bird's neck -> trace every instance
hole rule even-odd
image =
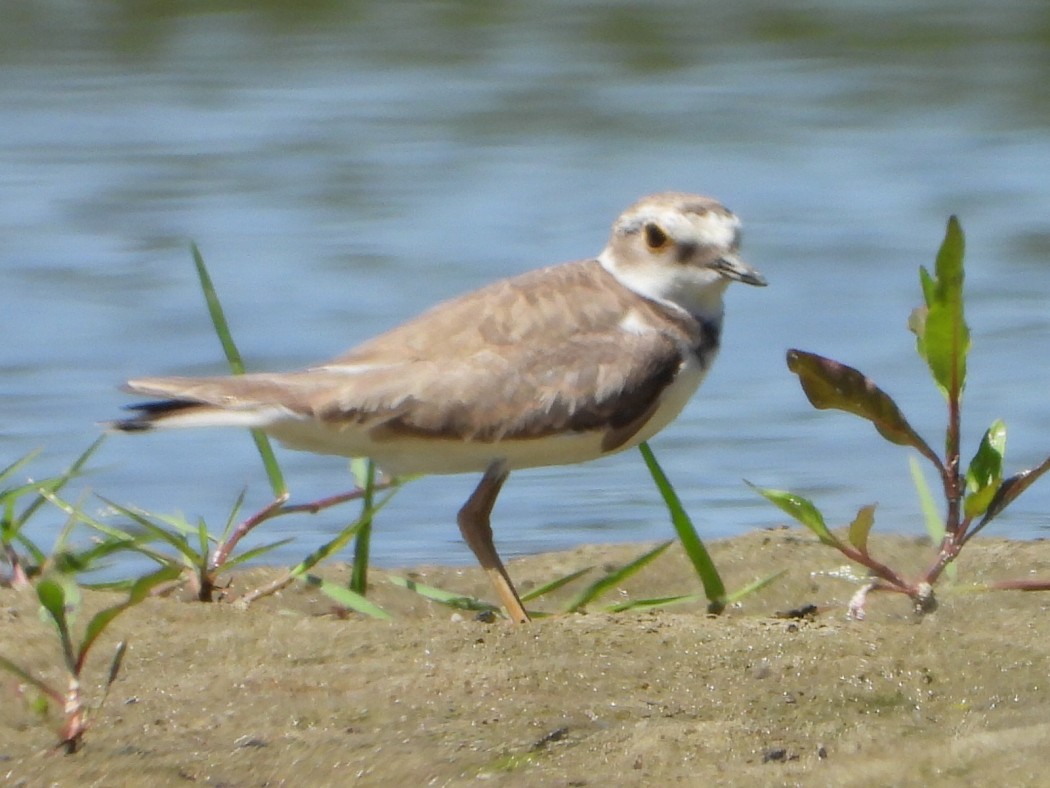
[[[623,264],[607,248],[598,258],[598,262],[623,286],[646,298],[678,311],[685,312],[699,322],[720,328],[724,312],[723,295],[730,282],[713,270],[683,267],[675,269],[660,265]]]

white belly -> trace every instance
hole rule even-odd
[[[602,450],[603,431],[568,433],[537,438],[494,442],[464,441],[416,436],[406,436],[375,441],[367,430],[355,425],[341,427],[310,419],[282,418],[262,427],[266,432],[293,449],[352,457],[370,457],[386,472],[395,475],[420,474],[452,474],[483,471],[494,461],[503,459],[509,470],[585,462],[630,448],[652,437],[676,418],[702,382],[707,370],[691,354],[689,359],[663,394],[657,409],[648,422],[624,444],[611,451]]]

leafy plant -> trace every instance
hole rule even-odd
[[[123,506],[111,501],[106,501],[115,511],[126,517],[144,533],[147,538],[130,547],[161,564],[176,566],[188,577],[197,599],[204,602],[214,601],[221,574],[291,542],[290,538],[268,543],[240,553],[220,563],[213,562],[212,547],[227,544],[245,495],[242,491],[231,511],[221,535],[212,535],[202,517],[194,525],[180,515],[157,515],[135,507]],[[173,555],[153,547],[157,542],[175,550]],[[100,530],[103,524],[87,519],[87,523]]]
[[[63,564],[68,567],[89,568],[95,560],[118,546],[113,542],[94,547],[88,552],[78,554],[66,547],[65,540],[69,529],[63,531],[54,550],[49,555],[25,533],[25,526],[45,502],[49,495],[56,494],[72,479],[81,474],[84,466],[104,440],[104,436],[97,439],[64,471],[58,475],[39,481],[30,481],[0,490],[0,565],[6,564],[8,568],[6,575],[0,575],[0,585],[25,586],[30,584],[32,577],[40,575],[49,564]],[[18,471],[34,460],[40,451],[33,451],[0,470],[0,483],[7,481]],[[31,497],[28,503],[19,508],[25,497]]]
[[[891,591],[909,595],[920,612],[932,611],[936,606],[933,585],[954,562],[963,546],[1050,468],[1050,456],[1036,467],[1004,477],[1006,426],[997,419],[985,433],[965,471],[961,461],[961,411],[971,333],[964,317],[964,236],[957,218],[949,218],[946,234],[937,255],[933,275],[923,266],[919,272],[924,305],[913,311],[908,326],[916,334],[916,347],[948,405],[943,458],[912,428],[893,399],[858,370],[819,355],[794,349],[787,351],[787,367],[797,375],[809,402],[818,409],[840,409],[870,421],[884,440],[913,449],[934,466],[941,482],[945,505],[943,521],[927,499],[924,483],[919,488],[928,531],[941,537],[938,551],[929,568],[916,579],[909,580],[871,555],[867,539],[874,523],[874,505],[863,506],[850,524],[844,541],[827,527],[823,515],[810,500],[790,492],[754,487],[759,493],[811,530],[820,540],[867,569],[872,579],[850,600],[850,617],[863,618],[867,595],[873,591]],[[990,588],[1050,591],[1050,580],[1018,580],[993,583]],[[921,472],[913,471],[913,477],[921,480]]]
[[[135,581],[125,601],[104,609],[90,618],[79,638],[75,638],[71,630],[82,603],[80,589],[71,575],[57,572],[45,575],[35,583],[35,590],[43,611],[54,625],[66,672],[66,690],[36,676],[31,669],[0,654],[0,667],[12,673],[22,681],[34,687],[63,710],[63,721],[59,731],[59,746],[69,755],[78,751],[89,725],[89,710],[84,698],[81,680],[87,658],[101,635],[120,614],[145,600],[154,587],[177,576],[178,568],[166,567]],[[109,668],[104,694],[96,709],[104,703],[108,690],[119,674],[127,644],[122,640],[117,647]]]

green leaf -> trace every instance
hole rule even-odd
[[[982,515],[988,508],[1001,484],[1006,440],[1006,427],[1002,420],[996,420],[985,433],[977,451],[966,472],[966,483],[967,493],[964,500],[964,512],[966,517],[973,518]]]
[[[924,266],[920,266],[919,272],[920,276],[920,282],[924,298],[924,303],[927,309],[936,300],[937,285],[936,281]]]
[[[938,511],[933,495],[927,483],[920,464],[913,454],[909,458],[909,467],[914,486],[915,486],[923,514],[926,530],[932,542],[936,544],[942,540],[946,532],[946,526]]]
[[[36,592],[39,600],[45,611],[51,618],[59,633],[64,659],[70,672],[75,674],[76,656],[69,630],[69,622],[67,614],[67,593],[70,584],[65,577],[43,577],[36,585]]]
[[[374,463],[371,459],[365,459],[364,468],[355,468],[351,462],[357,485],[363,490],[362,505],[362,524],[355,538],[353,548],[354,557],[352,567],[349,588],[362,597],[366,595],[368,570],[370,561],[370,545],[373,519],[372,514],[375,490],[376,471]]]
[[[185,532],[198,530],[180,518],[160,516],[131,507],[124,506],[113,501],[99,496],[107,505],[130,519],[145,531],[150,538],[166,543],[175,549],[186,567],[195,571],[200,561],[201,556],[185,536],[179,533],[173,533],[150,518],[156,517],[176,529]]]
[[[1001,483],[987,509],[978,527],[981,528],[1000,513],[1045,473],[1050,469],[1050,456],[1035,468],[1020,472],[1008,478]]]
[[[376,619],[387,620],[392,620],[392,616],[373,602],[363,596],[344,586],[324,579],[312,574],[308,574],[299,579],[305,583],[316,588],[343,607]]]
[[[774,582],[787,573],[786,568],[770,575],[759,579],[736,591],[729,594],[727,598],[727,604],[732,604],[764,588]]]
[[[342,530],[331,540],[310,553],[298,564],[290,570],[289,574],[295,578],[303,575],[323,560],[344,547],[358,532],[365,524],[365,520],[359,519]]]
[[[786,491],[759,487],[747,481],[749,486],[776,506],[812,531],[822,543],[839,548],[843,547],[842,543],[828,528],[821,513],[813,503],[804,497]]]
[[[455,608],[476,611],[482,611],[501,612],[498,606],[471,597],[441,589],[414,581],[410,579],[397,576],[387,576],[388,582],[412,591],[426,598]]]
[[[909,424],[892,398],[856,369],[819,355],[791,348],[787,354],[787,364],[790,370],[798,375],[803,389],[811,404],[818,409],[837,409],[868,419],[883,437],[895,444],[915,447],[934,462],[939,463],[937,456]]]
[[[155,586],[179,577],[181,572],[177,566],[166,566],[148,575],[138,578],[132,586],[125,601],[119,604],[100,611],[89,621],[80,644],[73,671],[74,675],[79,675],[85,661],[94,643],[110,623],[124,611],[144,601]]]
[[[389,491],[380,501],[363,512],[358,519],[339,532],[334,538],[311,553],[297,565],[290,570],[289,574],[296,578],[304,574],[320,562],[341,549],[364,528],[371,523],[374,517],[391,499],[397,491],[396,488]]]
[[[71,515],[75,515],[82,523],[108,537],[97,547],[85,551],[86,561],[89,561],[94,551],[102,555],[121,549],[128,549],[142,554],[162,565],[175,560],[163,553],[145,546],[156,537],[147,530],[140,534],[129,533],[101,522],[87,515],[83,511],[60,498],[45,492],[45,496],[54,505]],[[106,499],[100,499],[112,506]]]
[[[581,591],[565,608],[565,612],[569,613],[578,611],[602,594],[621,583],[635,574],[654,560],[666,550],[673,542],[668,540],[614,571],[610,572]]]
[[[235,343],[215,288],[197,245],[191,243],[191,250],[201,287],[212,322],[231,370],[235,374],[244,374],[245,366]],[[287,486],[268,437],[261,430],[253,429],[251,433],[276,498],[287,495]]]
[[[43,450],[39,448],[31,451],[7,466],[0,471],[0,481],[13,474],[20,468],[34,460]],[[2,495],[7,496],[6,490]]]
[[[850,543],[862,553],[866,555],[868,551],[867,543],[869,534],[874,524],[874,520],[875,504],[870,504],[862,507],[850,525],[848,531],[848,536]]]
[[[915,307],[908,316],[908,331],[916,335],[916,349],[923,360],[926,360],[926,315],[929,314],[929,307]],[[928,277],[930,275],[922,268],[921,273]]]
[[[199,517],[197,533],[198,539],[198,556],[200,563],[200,569],[207,572],[208,566],[210,549],[209,542],[209,535],[206,523],[203,517]]]
[[[220,572],[227,572],[238,565],[246,563],[273,550],[286,545],[294,541],[293,537],[288,538],[269,543],[241,552],[231,558],[226,560],[220,568]]]
[[[920,279],[928,309],[919,349],[927,363],[934,379],[941,391],[950,402],[957,402],[965,385],[967,355],[970,343],[969,330],[964,317],[963,296],[965,239],[957,218],[953,215],[948,222],[945,237],[936,257],[935,274],[932,278],[924,268],[920,268]]]
[[[30,684],[50,698],[57,704],[61,705],[65,703],[65,698],[62,692],[54,688],[35,676],[27,670],[4,656],[0,655],[0,668],[4,668],[26,683]]]
[[[247,494],[247,488],[242,488],[235,501],[228,515],[220,538],[215,541],[220,544],[226,544],[238,523],[238,516],[241,510]]]
[[[364,457],[358,457],[350,459],[350,467],[351,473],[355,481],[356,486],[362,490],[366,488],[370,475],[374,475],[374,469],[370,460]]]
[[[520,597],[522,602],[530,601],[550,593],[566,585],[592,571],[593,566],[589,566],[573,572],[535,588]]]
[[[111,688],[118,676],[126,653],[128,644],[127,640],[121,640],[116,646],[113,658],[112,658],[103,696],[98,705],[98,709],[102,707],[107,699]]]
[[[70,480],[80,474],[83,467],[104,441],[106,436],[102,434],[59,476],[37,484],[37,488],[57,495]],[[20,515],[16,524],[16,530],[22,526],[45,501],[46,496],[41,492],[37,497]]]
[[[604,612],[614,613],[644,610],[661,609],[682,604],[700,601],[701,594],[690,594],[665,597],[631,600],[619,603],[603,608]]]
[[[702,584],[709,603],[708,610],[713,613],[719,613],[724,609],[726,592],[724,584],[714,563],[670,482],[657,461],[654,454],[646,442],[642,442],[638,447],[660,493],[663,498],[679,540],[696,573]]]

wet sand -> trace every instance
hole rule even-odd
[[[76,756],[54,754],[56,717],[42,718],[17,696],[14,677],[0,673],[0,785],[195,785],[220,786],[343,785],[603,785],[1046,785],[1050,726],[1050,593],[970,592],[974,582],[1050,575],[1050,544],[978,540],[963,551],[956,581],[938,586],[939,610],[918,619],[903,596],[874,595],[864,622],[846,621],[845,607],[856,586],[836,575],[847,562],[800,530],[761,531],[710,545],[730,590],[786,567],[789,574],[716,619],[695,603],[657,612],[604,613],[596,608],[623,600],[695,592],[698,584],[677,546],[585,614],[554,615],[523,626],[478,621],[387,583],[384,572],[372,571],[373,598],[396,617],[391,623],[343,615],[319,592],[300,584],[242,610],[228,603],[200,604],[177,596],[152,599],[123,616],[104,636],[85,673],[89,696],[97,699],[114,643],[126,637],[130,645],[121,674]],[[41,675],[60,676],[55,637],[39,619],[32,594],[0,589],[1,653],[32,665]],[[523,590],[585,566],[596,566],[593,576],[640,555],[645,545],[587,547],[510,562],[510,571]],[[463,593],[490,594],[485,580],[476,568],[420,567],[411,571],[419,581]],[[930,558],[930,546],[914,539],[872,537],[873,550],[895,565],[919,569]],[[231,594],[242,593],[278,575],[274,569],[235,573]],[[580,581],[533,606],[554,611],[578,590]],[[815,614],[796,621],[776,614],[814,604]],[[345,567],[330,565],[321,574],[344,579]],[[91,594],[89,605],[112,603],[112,596]]]

